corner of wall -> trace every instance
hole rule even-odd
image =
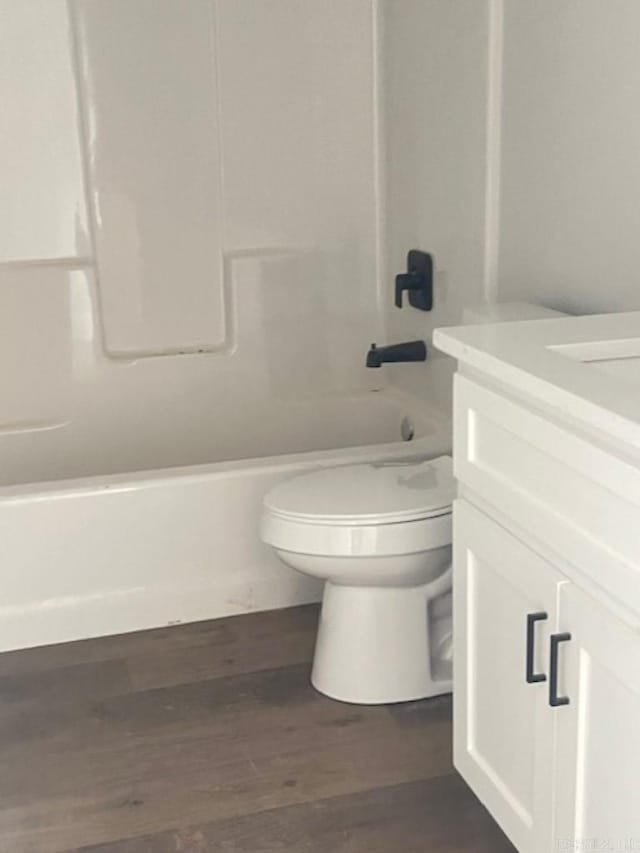
[[[495,302],[497,297],[500,226],[500,184],[501,162],[502,104],[503,51],[504,47],[504,0],[489,0],[489,12],[487,38],[487,76],[486,131],[485,217],[484,252],[484,296],[486,302]]]

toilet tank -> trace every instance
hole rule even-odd
[[[522,320],[528,320],[558,318],[566,316],[563,312],[525,302],[503,302],[499,303],[484,303],[468,307],[463,310],[463,324],[486,324]]]

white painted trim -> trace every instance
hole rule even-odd
[[[488,34],[486,147],[485,210],[484,269],[484,285],[485,299],[489,302],[495,302],[497,298],[498,265],[500,226],[500,182],[501,160],[502,106],[504,27],[504,0],[490,0],[489,7]]]

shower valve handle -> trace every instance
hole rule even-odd
[[[410,292],[422,289],[423,277],[416,273],[408,272],[409,273],[397,274],[395,281],[395,307],[402,308],[402,294],[405,290]]]
[[[400,309],[403,304],[403,291],[408,291],[410,305],[424,311],[430,311],[433,306],[433,260],[430,254],[417,250],[410,250],[407,256],[407,272],[396,275],[395,283],[395,305]]]

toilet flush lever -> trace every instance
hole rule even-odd
[[[403,291],[408,291],[410,305],[424,311],[432,311],[433,303],[433,260],[430,254],[415,249],[408,252],[407,259],[407,272],[396,275],[395,283],[395,305],[400,309],[403,304]]]

